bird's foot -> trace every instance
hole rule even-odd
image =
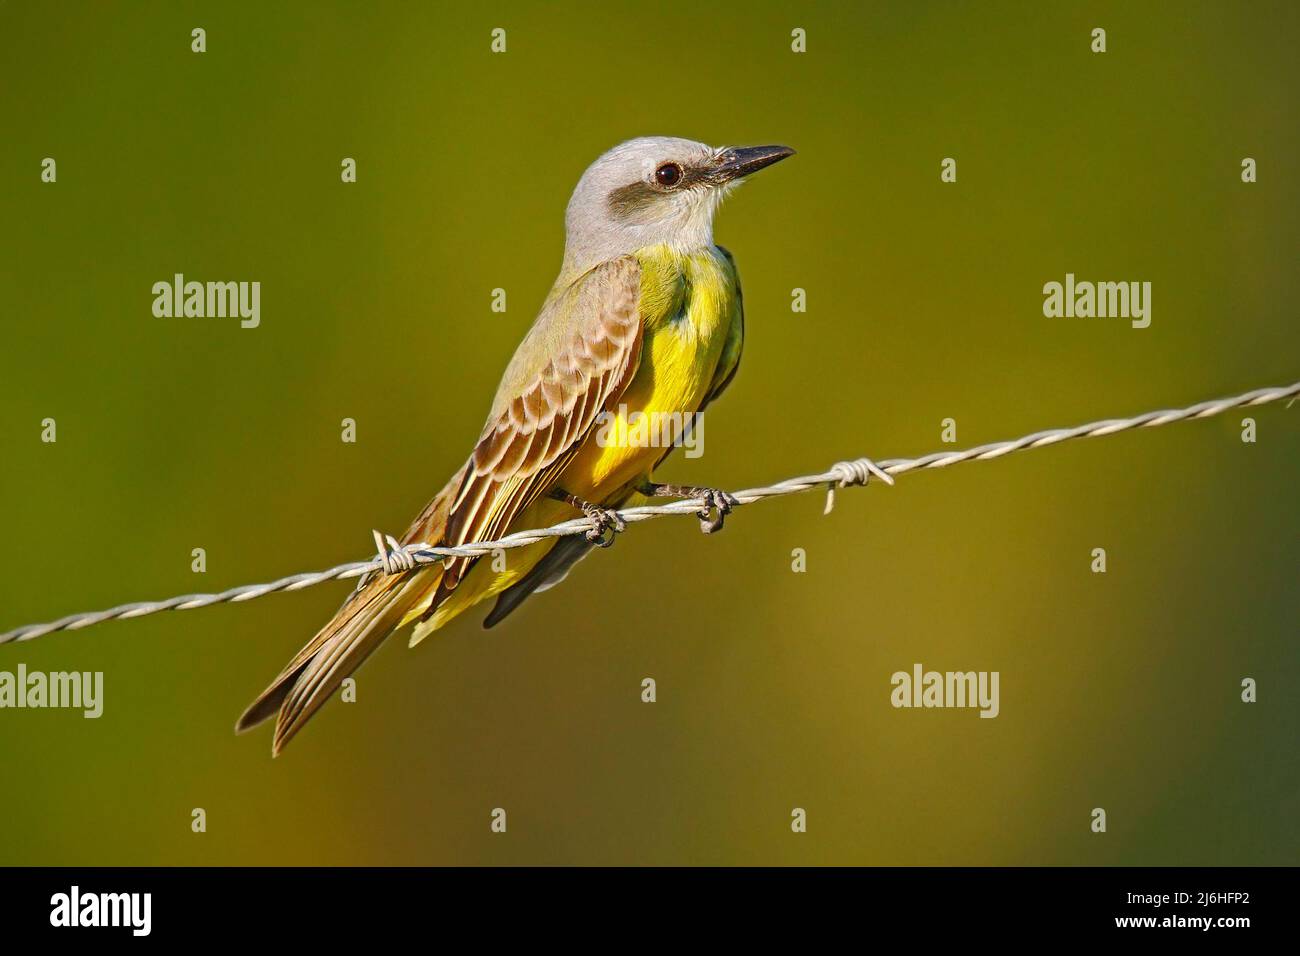
[[[592,523],[592,527],[584,534],[587,540],[602,548],[609,548],[613,543],[615,535],[625,530],[626,523],[616,510],[608,509],[570,494],[560,489],[555,489],[550,496],[555,499],[563,501],[580,510]]]
[[[641,493],[651,497],[673,497],[683,499],[699,499],[702,505],[701,510],[697,513],[701,523],[701,530],[707,534],[721,530],[726,516],[740,503],[734,496],[723,490],[704,486],[665,484],[647,482],[638,489]]]

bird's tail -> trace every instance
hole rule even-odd
[[[397,628],[422,597],[427,599],[442,574],[442,565],[435,564],[407,574],[378,577],[354,593],[335,615],[289,663],[277,678],[246,710],[236,723],[236,732],[241,733],[265,721],[278,711],[272,748],[273,755],[277,755],[295,734],[384,639]]]

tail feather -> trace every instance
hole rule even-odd
[[[261,724],[276,713],[292,685],[290,678],[295,676],[300,671],[294,671],[287,675],[281,674],[243,713],[236,722],[235,733],[241,734]]]
[[[239,734],[278,714],[271,752],[277,755],[294,735],[391,632],[399,628],[436,589],[444,572],[442,564],[431,564],[405,574],[364,579],[329,622],[297,654],[264,692],[247,708],[235,725]],[[451,504],[465,476],[468,463],[457,472],[411,524],[401,540],[404,545],[417,542],[440,543],[444,534]]]
[[[407,612],[424,596],[428,595],[441,571],[441,566],[434,565],[418,572],[375,579],[353,595],[336,614],[295,657],[272,683],[246,710],[236,723],[236,732],[241,733],[266,720],[279,711],[271,750],[275,756],[341,685],[402,621]]]

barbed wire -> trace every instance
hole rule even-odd
[[[1100,420],[1079,426],[1042,431],[1011,440],[995,442],[963,450],[937,452],[916,458],[871,459],[863,458],[836,463],[829,470],[730,493],[737,506],[825,487],[827,491],[825,514],[832,510],[836,488],[867,484],[872,476],[891,484],[896,476],[916,471],[941,468],[968,461],[986,461],[1019,451],[1043,447],[1078,438],[1099,437],[1125,431],[1214,416],[1234,408],[1260,405],[1300,395],[1300,381],[1290,385],[1262,388],[1231,397],[1205,401],[1180,409],[1155,411],[1128,418]],[[0,644],[26,641],[55,632],[80,629],[109,620],[137,618],[169,610],[188,610],[223,603],[241,603],[274,593],[299,591],[328,581],[355,578],[379,572],[402,574],[449,557],[474,557],[531,545],[546,539],[587,533],[597,528],[596,522],[586,516],[541,529],[523,530],[496,540],[472,542],[457,546],[433,546],[422,542],[399,547],[390,536],[387,550],[376,531],[379,554],[372,559],[347,563],[322,571],[299,573],[267,583],[235,587],[218,593],[183,595],[160,601],[126,604],[102,611],[70,615],[51,622],[20,627],[0,635]],[[706,502],[696,497],[663,504],[632,507],[611,513],[628,525],[667,515],[699,515]]]

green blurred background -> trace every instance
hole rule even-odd
[[[703,459],[672,458],[662,477],[735,487],[820,469],[843,457],[916,455],[940,448],[940,420],[955,417],[962,446],[1296,380],[1298,11],[1294,4],[581,4],[0,3],[0,509],[0,629],[130,600],[225,588],[366,556],[372,527],[399,532],[469,452],[501,371],[559,267],[564,203],[585,165],[617,141],[646,133],[797,147],[798,157],[758,176],[721,211],[716,237],[735,253],[745,286],[749,333],[741,375],[710,413]],[[0,649],[0,670],[103,670],[106,713],[0,710],[0,864],[833,863],[930,864],[1295,864],[1300,786],[1296,574],[1300,559],[1297,414],[1280,406],[1074,444],[844,493],[829,518],[816,494],[745,508],[713,539],[682,519],[641,525],[491,633],[467,616],[412,652],[395,639],[360,671],[356,704],[331,703],[277,761],[267,732],[233,736],[234,717],[335,608],[347,585],[116,624]],[[1001,671],[1001,715],[891,709],[889,675],[912,666]],[[1153,322],[1043,318],[1041,286],[1069,272],[1083,279],[1152,281]],[[263,322],[153,318],[151,285],[178,272],[197,280],[260,280]],[[508,834],[489,833],[491,808],[508,809]],[[1109,573],[1089,573],[1092,548],[1108,549]],[[808,810],[808,833],[790,833],[791,807]],[[1239,702],[1244,676],[1259,681],[1259,703]],[[341,158],[357,158],[358,183],[340,183]],[[489,52],[491,28],[507,29],[508,53]],[[58,160],[58,184],[39,182],[44,156]],[[1090,833],[1091,808],[1107,809],[1108,833]],[[1239,181],[1244,156],[1258,160],[1259,183]],[[1258,419],[1258,443],[1239,440],[1244,415]],[[1095,26],[1108,29],[1108,53],[1089,52]],[[957,184],[939,182],[945,156],[958,159]],[[44,417],[58,420],[58,444],[40,443]],[[658,703],[640,703],[644,676],[658,680]],[[207,53],[190,52],[191,28],[207,29]],[[208,573],[190,572],[192,548],[207,549]],[[344,416],[358,421],[357,444],[339,441]],[[791,314],[792,288],[807,289],[808,312]],[[807,30],[807,54],[790,52],[792,28]],[[508,290],[508,313],[489,311],[495,287]],[[794,547],[807,549],[808,573],[791,573]],[[190,832],[193,807],[207,810],[207,833]]]

